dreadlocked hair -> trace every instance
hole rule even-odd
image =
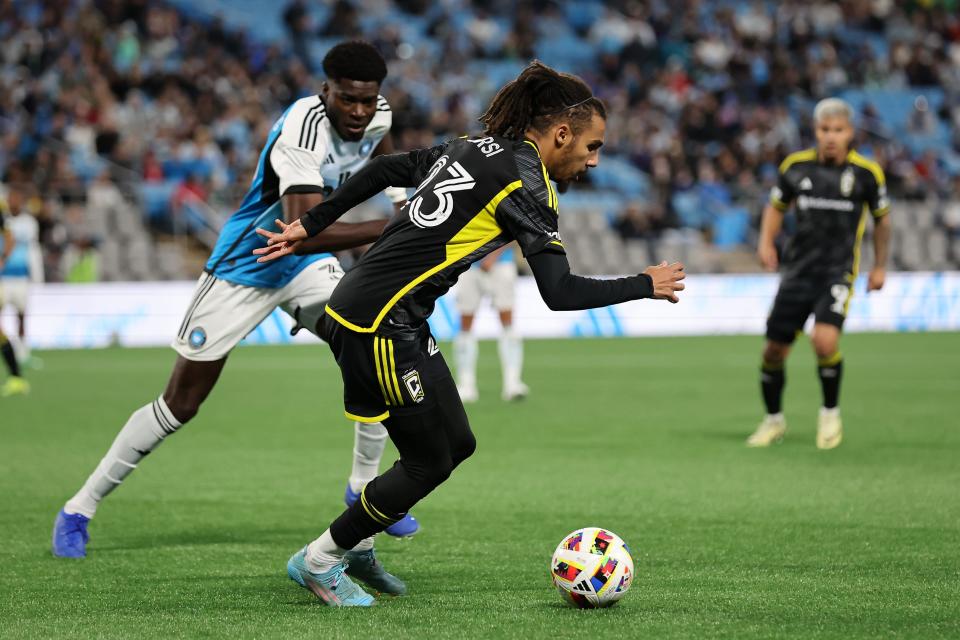
[[[336,80],[346,79],[364,82],[371,82],[382,83],[387,74],[387,68],[384,58],[372,44],[361,40],[354,40],[341,43],[331,48],[324,58],[322,65],[324,72],[329,79]]]
[[[479,120],[485,127],[484,135],[494,135],[512,139],[521,139],[529,128],[541,133],[561,121],[569,122],[574,134],[579,134],[590,122],[594,113],[605,119],[606,113],[603,103],[593,95],[589,86],[581,79],[575,75],[559,72],[536,60],[526,67],[517,78],[501,88]]]

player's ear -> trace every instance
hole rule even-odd
[[[325,81],[322,83],[321,90],[321,95],[325,100],[328,96],[330,91],[330,87],[329,82]]]
[[[572,131],[567,123],[560,123],[555,130],[555,144],[559,147],[564,147],[572,140],[573,136]]]

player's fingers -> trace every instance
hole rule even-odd
[[[269,239],[275,235],[275,233],[265,229],[259,227],[255,230],[257,234]]]
[[[276,259],[285,255],[290,252],[278,247],[276,250],[273,250],[269,253],[263,255],[257,259],[257,262],[262,263],[271,261]]]
[[[673,286],[673,290],[676,291],[681,291],[685,289],[685,285],[682,283],[676,282]]]
[[[282,220],[280,219],[275,219],[275,224],[280,228],[281,232],[285,231],[288,225]]]

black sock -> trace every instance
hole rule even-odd
[[[10,374],[15,377],[20,377],[20,372],[19,365],[17,361],[11,344],[9,340],[5,340],[0,348],[0,353],[7,365]]]
[[[330,534],[336,544],[343,548],[351,549],[363,540],[382,531],[402,518],[404,514],[384,513],[381,508],[372,505],[371,496],[376,493],[375,486],[380,477],[366,485],[355,503],[349,507],[335,520],[330,524]]]
[[[785,374],[783,362],[776,364],[770,363],[765,360],[762,365],[761,370],[761,388],[764,402],[768,414],[779,414],[782,410],[782,395],[785,384]]]
[[[821,383],[823,398],[823,406],[828,409],[836,408],[838,404],[840,386],[842,375],[843,362],[841,353],[839,351],[833,355],[826,358],[822,358],[818,360],[818,373]]]

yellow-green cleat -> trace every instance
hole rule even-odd
[[[30,391],[30,385],[28,381],[21,377],[14,376],[7,379],[2,388],[0,388],[0,396],[5,397],[16,395],[27,395]]]

